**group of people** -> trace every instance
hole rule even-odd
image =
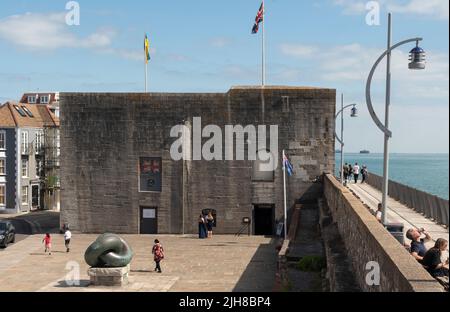
[[[431,235],[424,229],[418,229],[412,228],[407,231],[406,236],[411,241],[410,248],[410,253],[433,277],[446,279],[447,286],[448,288],[449,268],[449,259],[443,260],[443,256],[448,250],[448,240],[441,238],[437,239],[434,245],[431,249],[427,250],[426,243],[431,241],[432,239]]]
[[[49,253],[47,254],[51,255],[52,245],[52,237],[50,233],[46,233],[44,238],[43,238],[42,242],[44,245],[44,253]],[[70,232],[69,228],[65,228],[64,233],[64,245],[65,243],[66,252],[69,253],[70,251],[70,243],[72,235],[71,230]]]
[[[200,239],[211,238],[212,238],[214,222],[215,222],[214,218],[211,212],[210,212],[206,215],[200,214],[198,221],[199,237]]]
[[[345,186],[348,182],[353,177],[355,183],[358,183],[359,177],[361,174],[362,178],[362,182],[360,183],[365,183],[367,179],[368,175],[368,170],[366,165],[361,166],[357,163],[354,165],[346,163],[344,164],[343,171],[344,182]]]

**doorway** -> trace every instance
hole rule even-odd
[[[157,208],[155,207],[140,207],[140,234],[157,234]]]
[[[40,209],[40,204],[39,206],[40,200],[40,194],[39,185],[32,185],[32,209]]]
[[[275,209],[275,205],[254,205],[254,214],[253,218],[254,222],[254,235],[258,235],[271,236],[274,234],[274,227]]]

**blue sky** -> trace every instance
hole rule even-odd
[[[148,33],[152,48],[149,69],[149,91],[176,92],[226,92],[232,85],[257,85],[260,81],[260,35],[250,35],[253,21],[260,4],[260,0],[172,0],[160,1],[152,0],[118,1],[80,0],[80,26],[65,25],[66,1],[54,0],[1,0],[0,6],[0,101],[17,100],[25,91],[119,91],[140,92],[144,89],[143,42],[144,31]],[[348,151],[370,150],[374,152],[382,151],[382,135],[373,123],[366,108],[364,96],[365,80],[373,63],[386,47],[386,17],[388,10],[394,13],[394,41],[420,36],[424,37],[423,48],[427,51],[428,63],[427,71],[411,72],[407,70],[407,53],[414,46],[407,46],[394,53],[393,63],[392,138],[392,152],[449,153],[448,32],[448,0],[380,0],[381,18],[379,27],[366,25],[366,1],[354,0],[266,0],[267,83],[275,85],[292,85],[329,87],[345,93],[346,103],[360,103],[360,119],[346,119],[346,147]],[[383,119],[384,107],[384,66],[380,66],[373,88],[374,102],[378,113]]]

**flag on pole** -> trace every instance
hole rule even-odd
[[[289,159],[286,154],[283,154],[283,168],[285,169],[289,176],[292,176],[294,172],[293,167]]]
[[[255,19],[255,23],[252,29],[252,34],[257,34],[259,30],[259,24],[263,21],[264,17],[264,1],[261,5],[259,10]]]
[[[145,36],[144,45],[145,55],[146,63],[147,65],[150,59],[150,46],[149,41],[146,33]]]

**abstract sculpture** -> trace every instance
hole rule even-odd
[[[93,268],[115,268],[126,267],[130,263],[133,256],[133,252],[127,242],[117,235],[108,233],[101,235],[87,248],[85,255],[85,260],[87,264]]]

